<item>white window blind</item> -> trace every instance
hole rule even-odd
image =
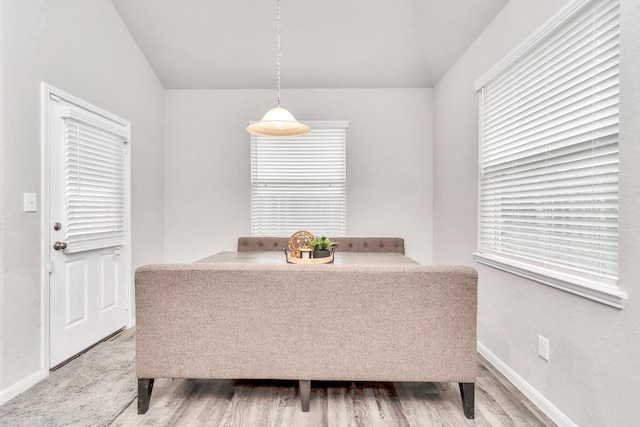
[[[129,136],[128,128],[83,109],[72,106],[60,107],[61,116],[64,120],[65,168],[64,172],[66,229],[64,241],[68,244],[65,253],[71,253],[116,246],[124,244],[126,228],[125,203],[125,145]]]
[[[251,135],[251,233],[255,236],[288,236],[299,230],[307,230],[314,234],[335,237],[344,236],[346,227],[346,132],[349,122],[305,122],[311,126],[311,131],[307,134],[295,137],[267,137]]]
[[[489,74],[490,78],[480,83],[481,106],[480,121],[479,260],[498,259],[503,263],[594,287],[601,285],[616,287],[618,275],[618,117],[619,71],[619,2],[615,0],[585,1],[534,43]]]

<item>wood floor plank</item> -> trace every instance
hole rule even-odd
[[[335,387],[329,386],[327,389],[327,418],[329,426],[343,426],[347,427],[349,425],[347,421],[347,407],[345,395],[345,388],[341,387]]]
[[[447,412],[443,415],[440,410],[442,403],[442,398],[438,393],[435,384],[431,383],[395,383],[398,390],[398,394],[404,406],[409,407],[412,415],[412,426],[424,426],[425,420],[430,420],[431,425],[446,427],[457,425],[451,422],[451,417],[458,418],[455,410]],[[460,407],[459,411],[463,410]]]
[[[378,387],[374,388],[379,414],[381,421],[400,427],[409,427],[409,423],[403,413],[399,398],[395,386],[391,383],[378,383]]]
[[[232,380],[208,380],[212,387],[203,407],[198,414],[196,418],[196,425],[201,426],[220,425],[229,405],[234,392],[231,384]]]
[[[356,426],[358,427],[375,426],[375,418],[371,419],[369,412],[370,405],[366,395],[367,391],[363,386],[359,386],[352,382],[349,388],[349,395],[352,399],[352,412]]]

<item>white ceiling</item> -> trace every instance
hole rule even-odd
[[[498,13],[508,0],[281,0],[281,74],[282,88],[368,88],[433,87],[442,76]],[[276,88],[276,0],[111,0],[166,89],[201,89]]]

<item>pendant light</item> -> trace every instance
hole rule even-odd
[[[280,105],[280,68],[281,58],[280,35],[281,30],[280,17],[280,0],[277,0],[277,105],[269,110],[260,121],[252,124],[247,127],[247,131],[253,134],[265,136],[297,136],[310,132],[310,127],[297,121],[289,111]]]

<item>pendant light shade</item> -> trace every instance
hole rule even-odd
[[[280,106],[280,66],[281,58],[280,35],[280,0],[277,0],[277,106],[269,110],[260,121],[249,125],[246,130],[253,134],[265,136],[296,136],[308,133],[310,130],[309,126],[297,121],[291,113],[286,109]]]
[[[297,121],[287,109],[277,106],[269,110],[260,121],[252,124],[247,127],[248,132],[259,135],[268,136],[295,136],[304,134],[310,132],[310,127]]]

